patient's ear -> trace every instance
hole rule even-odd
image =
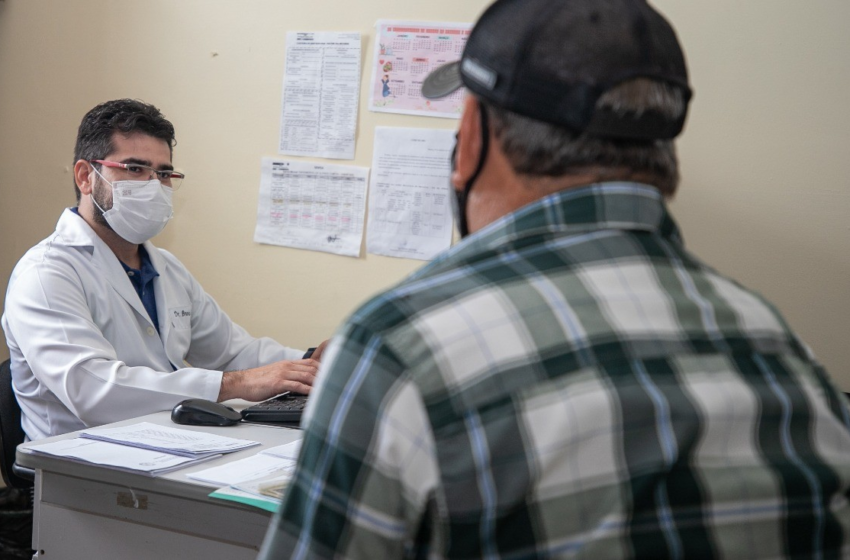
[[[466,183],[473,175],[477,167],[482,147],[481,132],[481,122],[479,112],[482,108],[473,95],[467,95],[458,131],[457,148],[455,159],[455,168],[451,178],[452,184],[457,191],[463,190]]]

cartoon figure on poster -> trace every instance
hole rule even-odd
[[[381,69],[384,73],[381,79],[381,95],[384,101],[376,102],[382,106],[386,106],[392,104],[395,96],[390,88],[390,73],[393,69],[393,65],[391,61],[379,60],[379,64]],[[382,51],[385,49],[382,45]],[[386,50],[390,50],[388,47]]]
[[[374,111],[451,118],[458,118],[462,109],[464,92],[460,91],[444,99],[429,102],[421,94],[422,79],[433,68],[460,59],[472,25],[462,23],[378,20],[378,35],[372,61],[369,109]]]

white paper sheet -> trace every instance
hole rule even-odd
[[[290,459],[286,459],[262,453],[258,454],[222,465],[187,474],[188,478],[218,487],[266,477],[275,474],[281,475],[290,474],[294,470],[296,462]]]
[[[279,153],[289,155],[312,156],[339,159],[354,159],[355,135],[360,85],[361,37],[357,32],[288,32],[286,62],[283,84]]]
[[[421,96],[422,83],[431,71],[447,63],[460,59],[471,29],[471,24],[463,23],[379,20],[376,24],[377,38],[371,65],[371,73],[369,109],[373,111],[453,118],[457,118],[461,112],[465,90],[462,88],[451,95],[437,100],[428,100]]]
[[[450,157],[454,142],[454,132],[449,130],[376,127],[367,232],[367,248],[369,253],[398,257],[427,260],[451,246],[452,232],[452,220],[449,194]]]
[[[299,439],[289,443],[271,448],[265,449],[260,453],[282,458],[294,460],[297,460],[303,439]]]
[[[166,426],[145,422],[135,424],[116,428],[97,428],[84,431],[81,436],[85,438],[115,443],[123,445],[180,455],[194,457],[200,455],[234,452],[260,444],[256,441],[227,437],[209,433]]]
[[[256,231],[254,238],[255,242],[305,249],[314,250],[355,257],[359,256],[362,242],[367,183],[369,168],[263,158]]]
[[[112,443],[84,438],[74,438],[28,447],[34,452],[63,457],[70,460],[95,464],[124,471],[137,472],[153,476],[166,473],[180,468],[184,468],[222,455],[205,455],[200,458],[195,458]]]

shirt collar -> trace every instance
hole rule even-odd
[[[528,236],[560,233],[575,234],[608,229],[655,232],[680,244],[681,240],[678,228],[666,208],[663,197],[657,188],[644,184],[632,182],[605,182],[556,192],[523,207],[497,220],[466,238],[422,269],[422,273],[447,260],[454,262],[483,251],[491,250]]]
[[[152,263],[149,255],[143,244],[138,247],[141,264],[140,269],[134,269],[123,262],[123,261],[118,260],[126,272],[132,272],[138,276],[140,284],[144,285],[154,278],[158,277],[159,275]]]

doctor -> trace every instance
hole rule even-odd
[[[75,151],[74,179],[78,207],[65,209],[53,234],[27,252],[14,269],[9,283],[2,323],[10,353],[14,389],[22,410],[22,425],[29,439],[33,440],[169,409],[185,398],[196,397],[219,401],[236,398],[258,401],[288,390],[306,393],[311,390],[324,342],[311,359],[301,359],[305,351],[287,348],[268,338],[254,338],[232,321],[175,256],[149,242],[172,218],[172,194],[184,177],[172,167],[174,128],[156,107],[135,100],[123,99],[102,103],[85,115],[79,128]]]

